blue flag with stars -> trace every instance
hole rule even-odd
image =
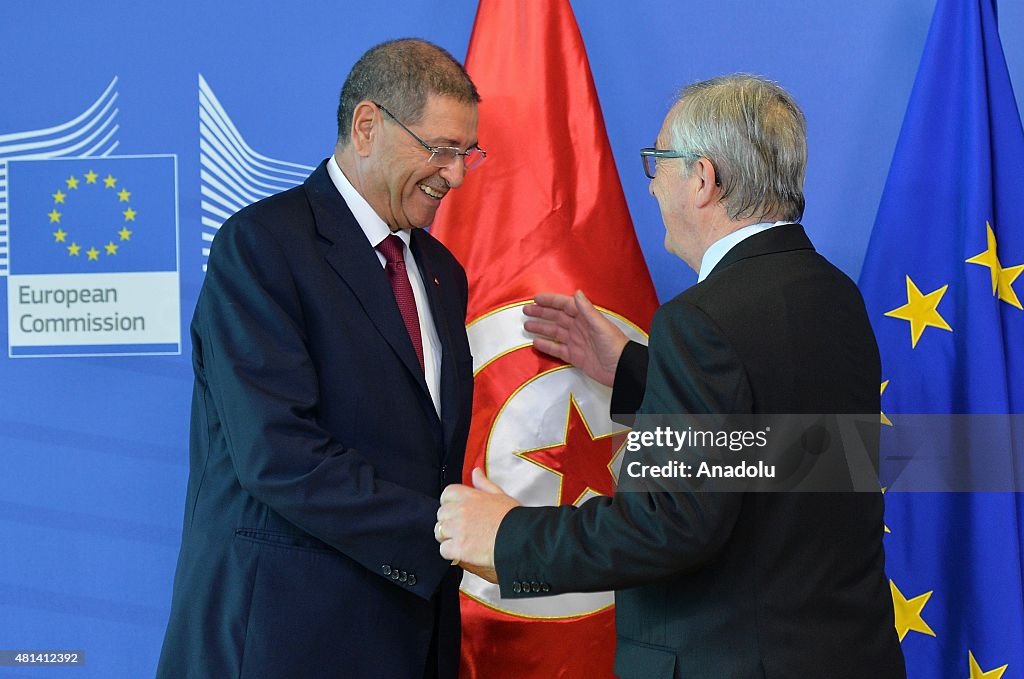
[[[998,34],[995,0],[938,0],[878,213],[860,280],[883,358],[882,423],[898,429],[901,414],[1024,414],[1024,142],[1024,135]],[[1024,496],[1013,493],[889,493],[886,497],[886,556],[898,630],[910,678],[1024,677]],[[1022,452],[1011,439],[1009,468],[1016,469],[1016,487],[1020,489]]]
[[[8,187],[10,231],[10,274],[61,274],[166,271],[177,271],[177,232],[175,160],[172,156],[97,157],[95,158],[21,159],[8,161]]]

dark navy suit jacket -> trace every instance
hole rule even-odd
[[[440,492],[447,483],[460,481],[472,399],[472,362],[465,330],[466,274],[451,254],[425,231],[413,231],[411,246],[422,274],[442,348],[441,415],[436,413],[384,269],[321,163],[303,185],[244,208],[224,224],[212,245],[208,271],[191,326],[195,380],[191,423],[190,466],[182,540],[170,616],[158,672],[164,678],[421,678],[434,636],[440,679],[457,677],[459,638],[458,587],[462,572],[441,559],[432,533]]]

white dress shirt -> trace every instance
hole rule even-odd
[[[394,233],[405,243],[404,257],[416,305],[422,339],[425,377],[427,386],[437,412],[440,416],[440,376],[442,351],[421,274],[410,248],[411,230],[403,229]],[[392,232],[388,226],[352,185],[340,168],[332,154],[327,164],[328,174],[351,211],[377,256],[383,269],[386,265],[386,258],[376,247]]]
[[[703,256],[697,282],[703,281],[731,249],[747,238],[776,226],[793,223],[789,221],[778,221],[773,223],[766,222],[749,225],[732,232],[717,241],[708,248]]]

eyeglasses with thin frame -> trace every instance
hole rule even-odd
[[[679,158],[692,157],[692,155],[671,149],[659,149],[652,147],[645,147],[640,150],[645,175],[650,179],[654,179],[656,174],[658,158]]]
[[[645,147],[640,150],[645,175],[650,179],[654,179],[656,174],[658,158],[690,158],[694,159],[702,157],[696,154],[683,152],[672,149],[659,149],[652,147]],[[716,186],[721,186],[721,180],[719,176],[717,165],[712,160],[708,159],[715,171],[715,182]]]
[[[461,156],[465,170],[469,171],[479,166],[486,158],[487,153],[478,147],[473,147],[464,151],[455,147],[439,146],[433,146],[428,144],[394,116],[387,108],[376,102],[371,102],[411,136],[425,149],[431,153],[428,164],[437,167],[448,167]]]

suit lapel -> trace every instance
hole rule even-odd
[[[459,403],[457,366],[452,350],[452,322],[463,322],[454,318],[446,304],[452,297],[453,291],[447,288],[452,284],[434,264],[433,247],[430,236],[421,230],[417,229],[412,231],[411,249],[418,265],[429,302],[431,312],[442,350],[440,385],[441,420],[444,434],[444,450],[449,451],[457,417],[456,409]]]
[[[331,244],[326,254],[327,261],[355,294],[367,316],[418,383],[429,400],[429,390],[393,294],[391,286],[380,262],[354,217],[327,173],[325,160],[307,179],[304,185],[312,207],[318,233]]]

